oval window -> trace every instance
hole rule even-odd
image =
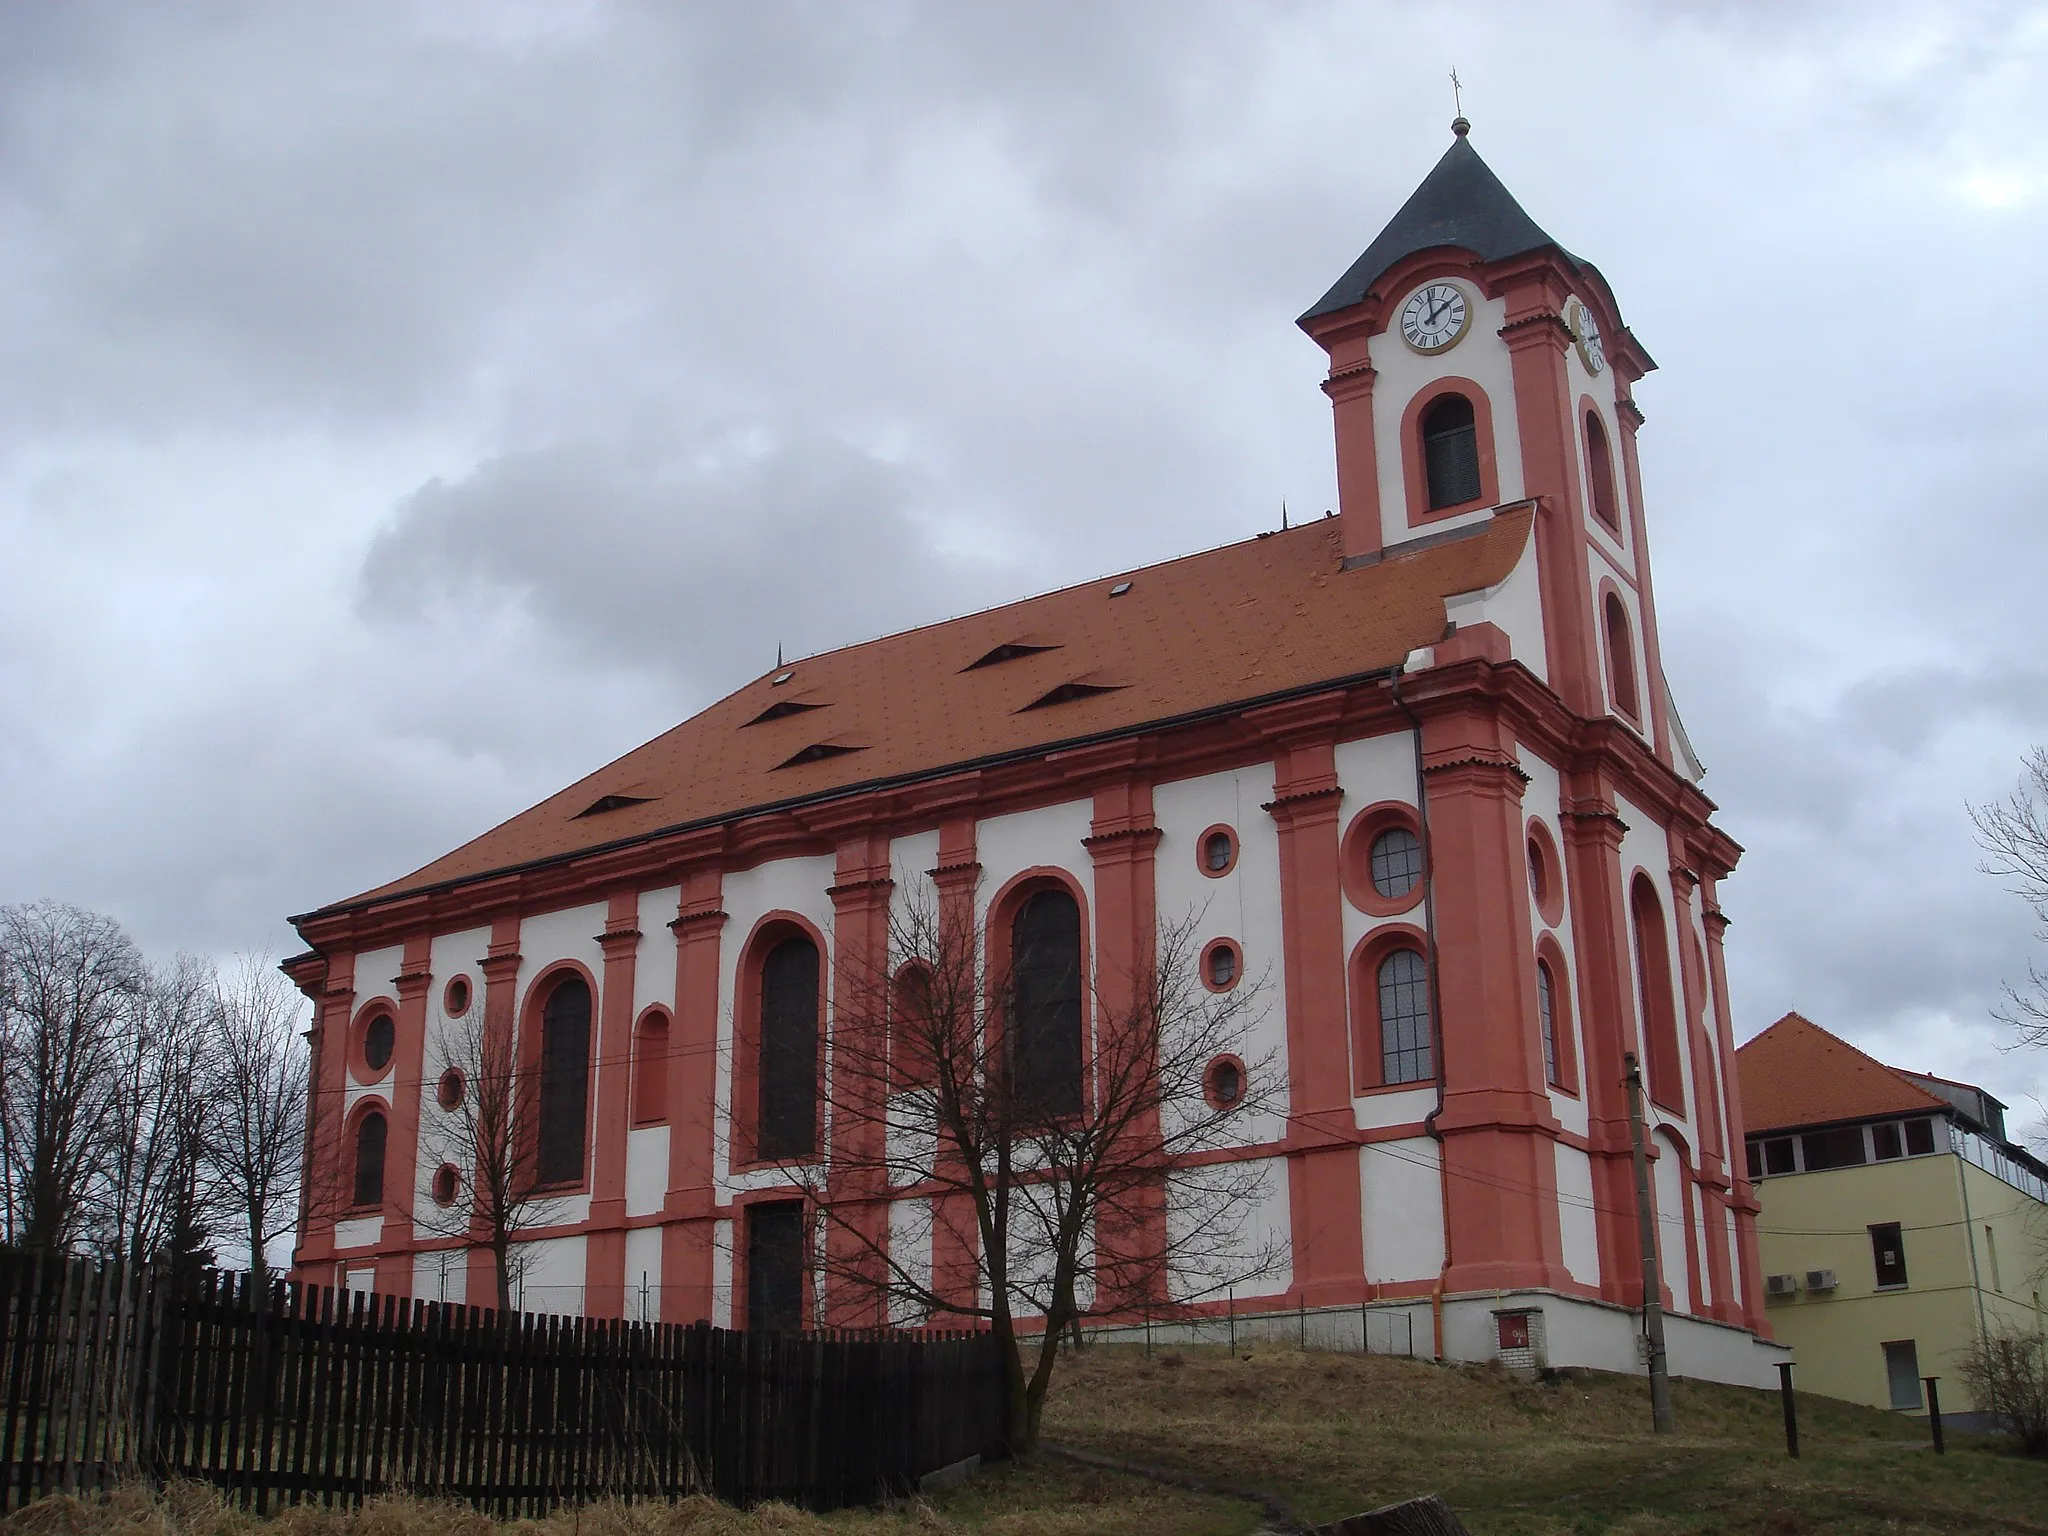
[[[1227,831],[1218,830],[1210,833],[1204,842],[1203,859],[1205,870],[1213,874],[1220,874],[1228,870],[1233,860],[1234,850],[1234,840]]]
[[[449,980],[444,995],[444,1010],[450,1017],[460,1017],[468,1012],[471,1001],[471,990],[469,980],[462,975]]]
[[[442,1206],[453,1205],[460,1191],[461,1181],[459,1170],[451,1163],[443,1163],[435,1172],[431,1185],[432,1198]]]
[[[1244,1098],[1245,1078],[1243,1066],[1233,1057],[1220,1057],[1211,1063],[1207,1075],[1208,1096],[1212,1104],[1219,1109],[1234,1108]]]
[[[1207,959],[1207,978],[1211,987],[1220,990],[1227,989],[1235,984],[1239,973],[1239,958],[1234,946],[1227,943],[1218,943],[1210,949]]]
[[[466,1086],[464,1075],[458,1068],[449,1067],[440,1075],[436,1090],[436,1101],[443,1110],[453,1110],[460,1106],[464,1098]]]
[[[382,1072],[389,1064],[393,1055],[395,1039],[395,1023],[389,1014],[379,1013],[370,1020],[365,1029],[363,1052],[365,1063],[372,1072]]]

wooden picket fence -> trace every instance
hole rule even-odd
[[[922,1475],[1002,1445],[1003,1366],[992,1335],[969,1333],[744,1333],[707,1327],[514,1314],[279,1282],[257,1295],[246,1277],[214,1272],[183,1286],[80,1259],[0,1256],[0,1512],[53,1492],[88,1492],[131,1477],[199,1479],[260,1514],[289,1503],[355,1504],[385,1490],[461,1500],[501,1518],[604,1497],[667,1498],[700,1491],[742,1505],[775,1498],[824,1511],[910,1489]]]

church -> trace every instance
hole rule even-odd
[[[1662,669],[1633,389],[1654,367],[1601,274],[1540,229],[1480,158],[1460,118],[1450,148],[1371,244],[1297,323],[1327,354],[1339,500],[1334,516],[780,666],[590,776],[401,879],[294,919],[308,950],[285,968],[315,1003],[310,1188],[293,1262],[301,1279],[427,1299],[492,1301],[492,1257],[441,1219],[471,1173],[430,1150],[456,1084],[436,1067],[454,1021],[479,1015],[539,1077],[532,1118],[551,1221],[521,1235],[526,1309],[776,1327],[843,1317],[826,1283],[758,1284],[770,1264],[803,1265],[798,1190],[751,1149],[763,1115],[826,1164],[834,1136],[808,1096],[831,1066],[835,1010],[913,888],[965,903],[980,944],[1005,946],[1024,923],[1055,934],[1092,978],[1134,971],[1171,917],[1197,923],[1202,984],[1212,992],[1261,976],[1260,1049],[1272,1110],[1244,1116],[1226,1156],[1271,1174],[1245,1224],[1271,1236],[1280,1261],[1231,1289],[1234,1316],[1406,1313],[1442,1357],[1640,1371],[1642,1276],[1623,1054],[1643,1063],[1657,1250],[1673,1374],[1764,1385],[1783,1351],[1768,1343],[1723,952],[1721,889],[1741,850],[1718,826]],[[808,1076],[792,1083],[766,1056],[765,1032],[808,1029]],[[1174,1298],[1187,1317],[1217,1312],[1224,1299],[1188,1284]],[[1095,988],[1071,998],[1085,1074]],[[1243,1091],[1236,1060],[1216,1063],[1212,1103]]]

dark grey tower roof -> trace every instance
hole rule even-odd
[[[1529,217],[1460,132],[1441,159],[1379,235],[1327,293],[1299,319],[1303,322],[1361,303],[1373,283],[1391,266],[1408,255],[1431,247],[1454,246],[1471,252],[1486,262],[1557,244]]]

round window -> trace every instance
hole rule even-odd
[[[1245,1078],[1243,1065],[1232,1057],[1219,1057],[1210,1064],[1206,1076],[1207,1097],[1216,1108],[1228,1110],[1235,1107],[1244,1098]]]
[[[1203,863],[1206,871],[1213,874],[1220,874],[1228,870],[1233,860],[1235,842],[1228,831],[1218,830],[1210,833],[1203,842]]]
[[[437,1083],[436,1100],[443,1110],[452,1110],[460,1106],[464,1098],[466,1085],[464,1075],[458,1068],[449,1067],[441,1075]]]
[[[434,1173],[431,1184],[431,1195],[437,1203],[443,1206],[452,1205],[461,1191],[461,1178],[459,1170],[451,1163],[443,1163]]]
[[[1228,991],[1236,985],[1242,973],[1242,955],[1234,941],[1227,939],[1219,939],[1211,942],[1203,951],[1200,962],[1200,975],[1208,989],[1215,992]]]
[[[1397,900],[1408,895],[1420,881],[1422,870],[1421,844],[1415,833],[1405,826],[1396,826],[1381,832],[1372,843],[1369,856],[1370,877],[1375,892],[1384,899]]]
[[[448,982],[444,995],[444,1011],[451,1017],[460,1017],[468,1012],[472,998],[470,982],[466,976],[456,976]]]
[[[389,1065],[394,1051],[395,1023],[389,1014],[379,1013],[370,1020],[365,1029],[363,1052],[364,1061],[371,1071],[380,1073]]]

